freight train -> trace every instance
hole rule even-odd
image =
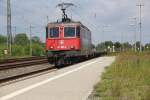
[[[91,35],[91,31],[85,26],[80,22],[77,22],[73,21],[69,18],[67,16],[65,13],[65,9],[67,9],[62,7],[64,7],[69,5],[71,5],[67,3],[63,3],[58,6],[60,6],[63,8],[61,9],[63,12],[63,16],[62,21],[60,21],[49,23],[48,24],[46,28],[46,50],[48,61],[50,64],[54,64],[57,66],[67,64],[73,64],[71,63],[82,61],[86,59],[92,58],[99,55],[99,53],[94,52],[92,48],[92,42]]]

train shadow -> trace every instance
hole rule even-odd
[[[91,58],[90,59],[86,59],[76,62],[71,63],[73,64],[68,64],[56,65],[54,66],[58,69],[61,69],[74,65],[87,61],[91,60],[91,59],[95,59],[93,58]],[[99,58],[97,57],[96,57],[95,58]]]

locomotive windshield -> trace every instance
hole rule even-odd
[[[50,38],[58,38],[59,36],[59,27],[55,27],[50,29],[50,35],[49,33]]]
[[[75,37],[75,27],[65,27],[64,30],[64,37]]]

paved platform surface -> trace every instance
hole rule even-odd
[[[94,85],[99,81],[100,77],[106,66],[109,66],[115,59],[115,57],[102,57],[94,59],[84,62],[74,65],[46,74],[36,77],[18,82],[11,84],[6,86],[0,87],[0,100],[86,100],[88,96],[92,91]]]

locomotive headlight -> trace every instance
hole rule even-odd
[[[70,46],[71,49],[75,49],[75,46]]]
[[[50,45],[50,49],[53,49],[55,47],[51,46]]]

